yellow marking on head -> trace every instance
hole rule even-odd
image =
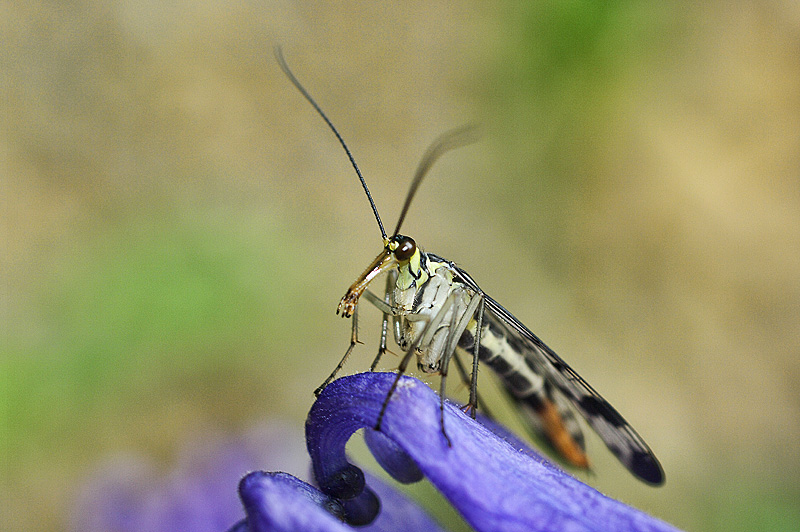
[[[412,256],[406,261],[398,262],[399,275],[396,284],[399,289],[404,290],[409,289],[416,282],[418,287],[428,279],[427,273],[421,267],[421,254],[418,247]]]

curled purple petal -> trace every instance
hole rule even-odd
[[[371,488],[366,487],[363,491],[355,497],[351,499],[343,501],[344,512],[343,516],[345,521],[349,524],[355,526],[363,526],[372,523],[380,512],[381,506],[380,500]]]
[[[364,433],[365,442],[376,460],[387,473],[399,482],[408,484],[420,481],[424,476],[422,472],[410,456],[409,456],[398,447],[396,443],[381,432],[370,429],[366,429]]]
[[[338,499],[345,500],[352,499],[362,493],[365,486],[365,481],[363,472],[357,467],[348,463],[325,477],[317,477],[321,490],[325,493]],[[318,479],[323,478],[324,482]]]
[[[381,432],[401,449],[460,512],[467,522],[480,532],[570,530],[631,532],[635,531],[672,532],[678,529],[608,497],[563,472],[520,452],[451,405],[445,407],[445,427],[452,443],[450,447],[441,431],[438,396],[425,384],[413,378],[402,377],[382,419]],[[351,496],[359,483],[347,480],[357,478],[345,455],[345,444],[354,431],[364,427],[374,428],[387,392],[397,375],[390,373],[364,373],[338,379],[328,386],[312,408],[306,423],[306,437],[315,475],[323,491],[333,497],[338,497],[337,491]],[[390,447],[383,445],[380,452],[385,455]],[[389,458],[383,455],[380,460],[385,463]]]
[[[423,530],[427,532],[444,532],[441,528],[411,500],[376,478],[370,477],[370,484],[375,493],[368,487],[364,491],[365,496],[357,496],[340,504],[313,487],[285,473],[254,472],[247,475],[240,483],[240,496],[245,507],[247,517],[230,528],[227,532],[254,532],[294,530],[335,532],[354,529],[350,525],[360,525],[359,518],[369,517],[368,521],[372,520],[377,509],[370,506],[378,503],[378,496],[387,506],[372,523],[359,529],[365,532],[396,532],[402,530]],[[340,520],[343,514],[347,519],[347,525]]]
[[[239,492],[247,517],[247,528],[240,523],[235,526],[250,532],[275,532],[303,530],[310,532],[332,532],[352,530],[334,514],[342,515],[343,509],[339,503],[324,495],[315,488],[286,473],[253,472],[242,478],[239,487]]]

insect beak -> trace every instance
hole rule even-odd
[[[337,310],[337,314],[341,313],[342,317],[350,317],[354,313],[360,297],[367,288],[370,282],[381,273],[386,271],[398,264],[393,253],[388,249],[384,249],[365,270],[348,290],[340,302]]]

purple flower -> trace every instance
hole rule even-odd
[[[308,470],[308,456],[297,443],[303,436],[299,430],[281,421],[256,427],[234,438],[211,432],[204,433],[201,439],[191,442],[178,452],[175,466],[166,474],[151,460],[139,455],[119,455],[108,459],[93,472],[79,491],[73,508],[69,529],[78,532],[160,532],[164,531],[221,532],[242,517],[242,507],[234,488],[244,474],[256,468],[278,468],[298,472]]]
[[[246,472],[261,467],[299,471],[306,467],[298,433],[282,424],[232,440],[213,439],[182,454],[177,468],[163,479],[142,459],[119,460],[97,474],[83,491],[72,525],[73,531],[207,531],[252,532],[279,531],[352,531],[354,524],[366,532],[418,530],[437,532],[443,530],[418,506],[391,487],[364,473],[346,460],[345,443],[356,430],[366,427],[365,440],[380,465],[395,479],[406,484],[427,477],[478,532],[530,531],[634,531],[675,532],[673,527],[603,495],[556,468],[503,429],[483,427],[448,403],[445,407],[445,424],[451,447],[441,432],[439,398],[425,383],[404,376],[387,406],[380,433],[373,430],[388,390],[397,375],[390,373],[364,373],[339,379],[328,386],[312,408],[306,423],[306,441],[318,488],[286,473]],[[233,486],[239,478],[239,502],[235,501]]]
[[[325,495],[316,488],[290,475],[282,473],[253,472],[244,477],[240,483],[239,490],[247,517],[232,528],[228,532],[300,531],[309,532],[351,532],[355,529],[344,521],[347,505]],[[415,504],[392,488],[370,477],[370,482],[375,491],[369,499],[376,502],[379,497],[383,507],[377,519],[367,526],[358,528],[366,532],[394,532],[402,530],[423,530],[427,532],[444,532],[441,528]]]
[[[426,476],[478,532],[525,531],[631,531],[674,532],[676,528],[605,496],[544,461],[531,456],[475,422],[452,405],[445,405],[445,424],[452,446],[448,445],[441,431],[438,398],[430,388],[416,379],[403,376],[386,410],[380,433],[368,432],[367,441],[378,462],[398,481],[411,482]],[[289,477],[265,473],[252,474],[241,481],[240,492],[248,518],[235,530],[255,532],[266,530],[349,530],[339,519],[342,515],[349,522],[366,523],[377,514],[393,510],[394,501],[380,493],[376,496],[359,469],[347,462],[345,444],[355,430],[374,427],[387,392],[396,375],[389,373],[365,373],[342,378],[329,385],[312,408],[306,423],[306,439],[320,491]],[[424,529],[403,523],[396,530]]]

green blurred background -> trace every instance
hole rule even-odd
[[[414,2],[402,3],[98,1],[4,3],[3,8],[2,242],[2,338],[0,360],[2,475],[0,516],[9,530],[65,530],[81,483],[109,455],[132,452],[152,457],[168,471],[179,447],[210,430],[236,432],[268,418],[301,427],[315,388],[338,361],[349,338],[349,326],[333,313],[343,292],[380,249],[378,230],[347,159],[324,124],[278,70],[270,49],[281,42],[288,61],[343,134],[370,184],[387,226],[393,226],[411,174],[427,143],[444,130],[474,120],[484,125],[483,141],[441,159],[425,182],[403,229],[427,249],[457,261],[490,293],[550,344],[621,411],[656,451],[667,473],[667,486],[654,490],[635,481],[593,437],[589,442],[596,473],[587,482],[680,527],[696,531],[800,530],[800,7],[794,2],[684,4],[667,2]],[[364,317],[363,346],[346,368],[351,373],[368,367],[377,341],[377,317]]]

